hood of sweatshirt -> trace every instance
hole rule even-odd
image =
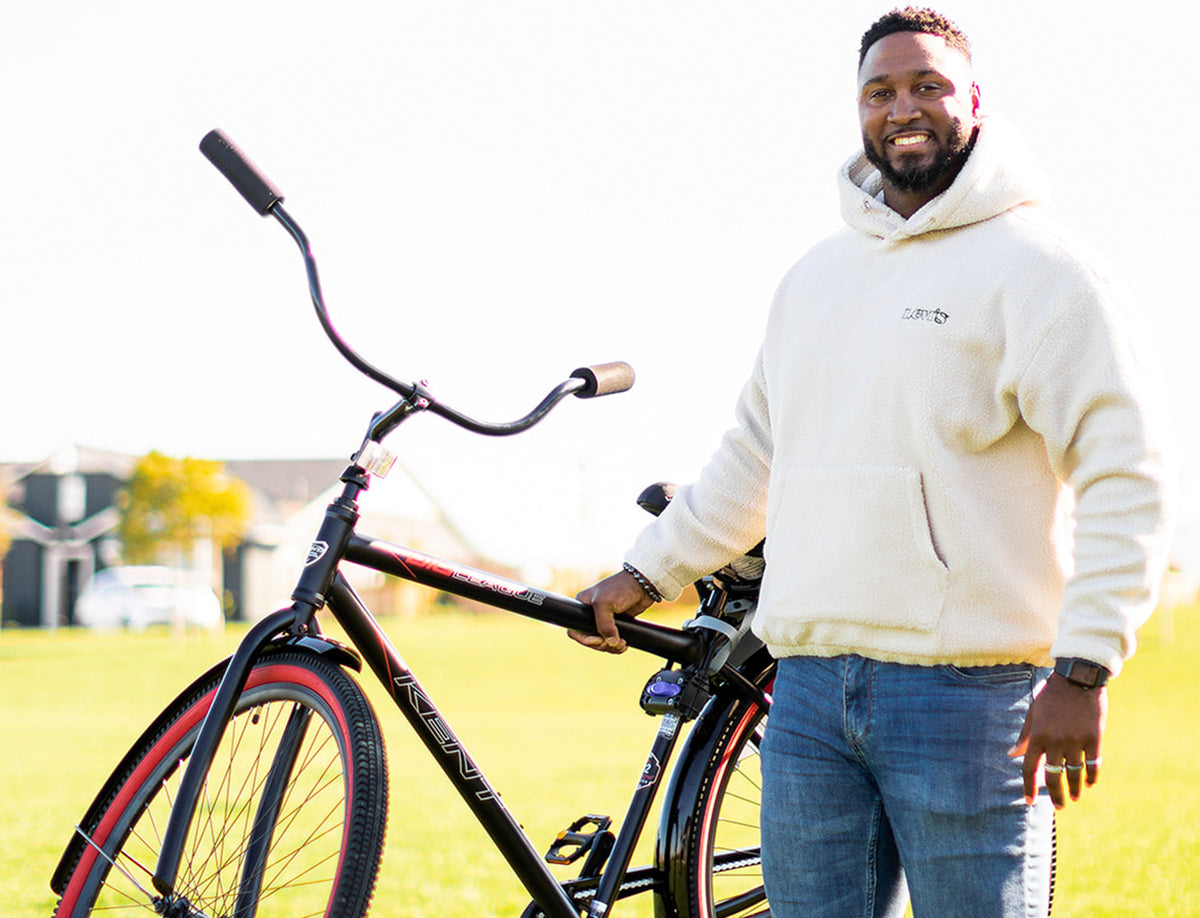
[[[956,228],[984,221],[1018,207],[1037,204],[1046,197],[1046,180],[1027,145],[1014,127],[996,116],[982,117],[977,139],[968,160],[950,188],[927,203],[906,220],[882,202],[882,176],[860,151],[839,170],[838,181],[842,214],[845,221],[855,231],[893,243],[925,233]]]

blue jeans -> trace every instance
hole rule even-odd
[[[792,657],[780,660],[763,747],[762,837],[764,878],[773,916],[780,918],[882,918],[902,915],[909,896],[915,918],[1046,918],[1052,858],[1053,806],[1043,791],[1032,808],[1023,802],[1021,759],[1010,759],[1005,752],[1016,742],[1035,686],[1049,671],[1028,665],[986,667],[910,666],[847,656],[835,658]]]

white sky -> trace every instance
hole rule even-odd
[[[370,360],[407,379],[426,378],[438,397],[482,418],[510,420],[579,364],[625,358],[640,374],[632,392],[603,401],[567,403],[538,431],[515,440],[483,441],[422,417],[388,442],[488,549],[517,559],[583,557],[614,565],[641,521],[632,498],[650,480],[688,480],[714,447],[754,355],[769,298],[781,274],[816,239],[838,226],[833,173],[858,144],[853,93],[858,36],[888,3],[679,0],[435,0],[177,4],[68,2],[9,5],[0,20],[0,76],[6,89],[0,186],[0,461],[39,459],[65,444],[223,458],[349,456],[386,392],[356,377],[325,342],[313,318],[296,249],[277,224],[256,216],[195,149],[206,130],[222,126],[274,180],[315,246],[335,323]],[[1131,24],[1127,5],[1089,0],[942,3],[972,37],[985,105],[1021,125],[1053,180],[1057,213],[1107,255],[1134,292],[1162,353],[1176,400],[1192,507],[1200,478],[1191,403],[1199,389],[1192,243],[1200,193],[1175,158],[1200,148],[1200,127],[1185,103],[1199,15],[1194,4],[1142,3],[1148,26]],[[367,497],[386,503],[387,481]]]

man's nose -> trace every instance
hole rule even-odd
[[[922,113],[914,98],[906,93],[897,93],[893,99],[887,116],[890,122],[903,124],[908,123],[920,117]]]

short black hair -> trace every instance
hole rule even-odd
[[[971,61],[970,43],[966,35],[950,20],[932,9],[907,7],[893,10],[874,22],[862,36],[859,53],[860,68],[870,47],[885,36],[899,32],[914,32],[934,35],[943,38],[948,46],[958,51]]]

